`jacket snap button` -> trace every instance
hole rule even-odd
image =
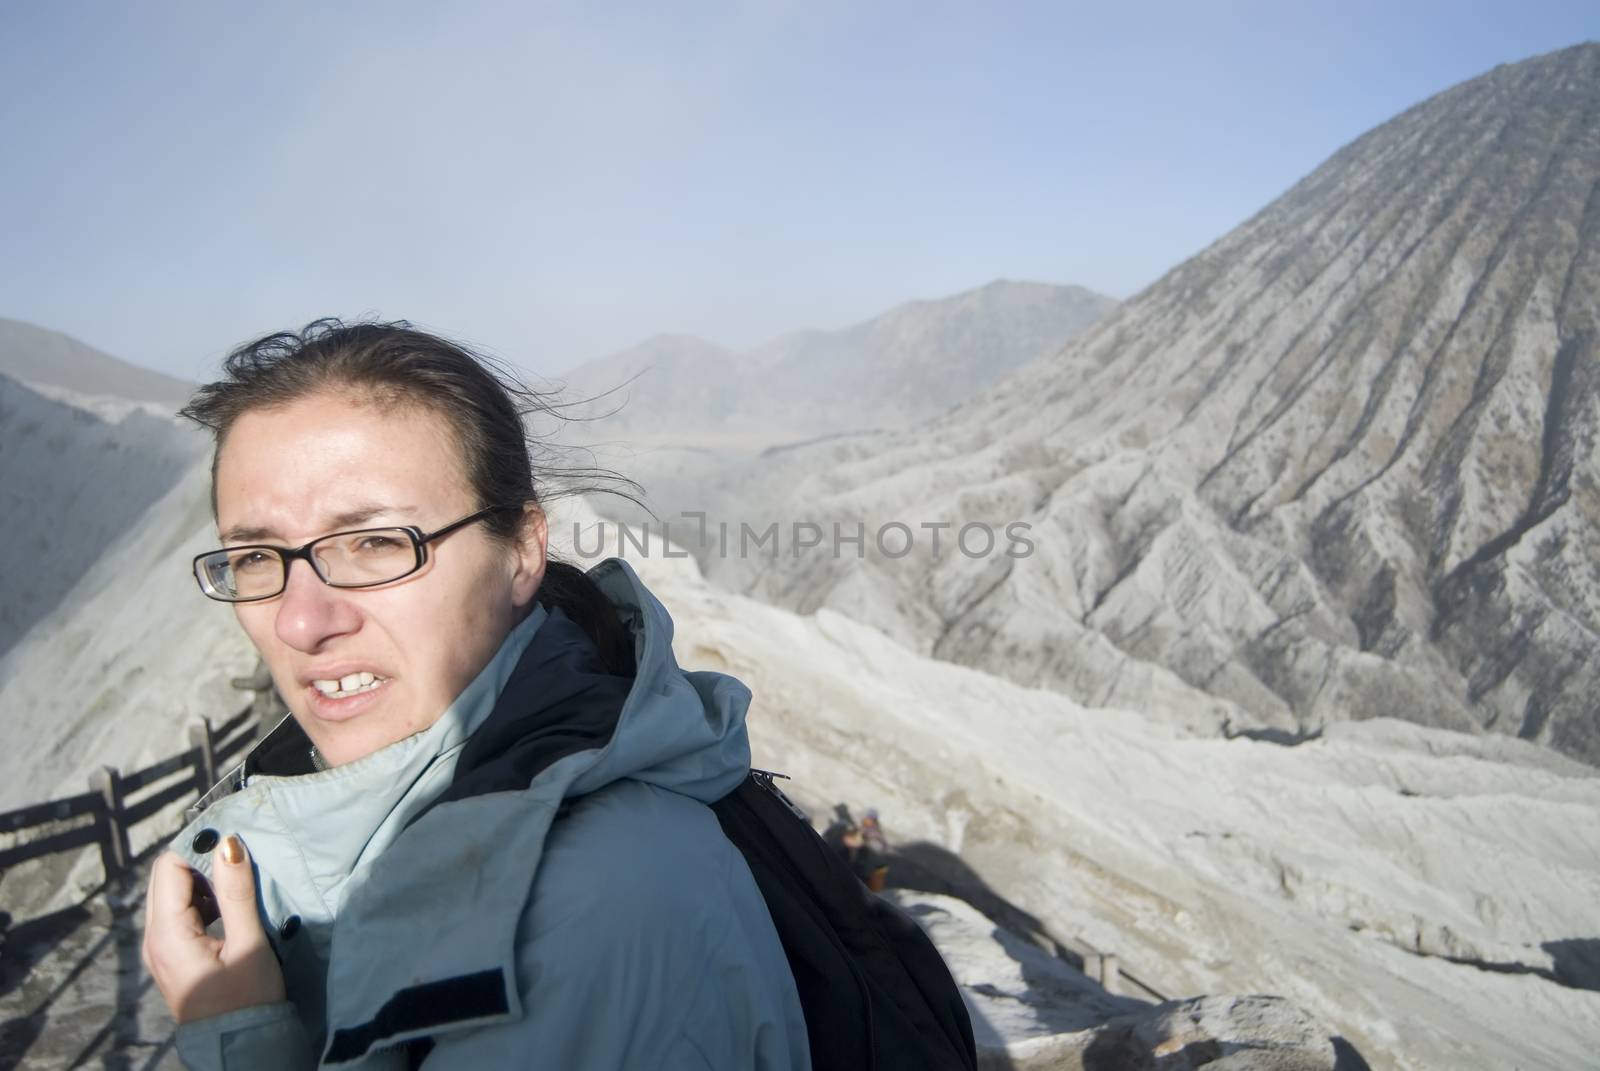
[[[210,853],[216,846],[221,837],[215,829],[206,828],[198,832],[193,839],[191,846],[194,852],[201,855]]]
[[[296,936],[301,929],[302,921],[299,915],[291,915],[280,925],[280,937],[284,940],[289,940]]]

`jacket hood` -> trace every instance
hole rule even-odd
[[[566,796],[580,796],[622,778],[643,781],[710,803],[732,791],[749,769],[749,746],[744,721],[751,695],[742,683],[723,674],[683,672],[672,653],[673,622],[665,609],[622,559],[610,559],[588,574],[612,604],[629,635],[635,662],[632,676],[609,673],[589,636],[560,609],[550,610],[502,688],[490,715],[473,733],[456,760],[452,783],[428,808],[470,797],[526,788],[548,768],[570,754],[594,753],[567,785]]]
[[[607,558],[588,573],[618,612],[634,639],[636,672],[613,738],[589,768],[573,780],[574,795],[592,791],[624,776],[649,783],[710,803],[732,791],[750,771],[750,748],[746,719],[751,698],[750,690],[736,678],[718,672],[681,670],[672,651],[674,625],[668,612],[622,558]]]

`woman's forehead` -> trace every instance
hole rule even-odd
[[[455,436],[445,418],[421,406],[379,407],[343,395],[317,395],[281,406],[247,412],[236,420],[219,448],[216,469],[217,521],[221,532],[313,532],[335,530],[360,518],[382,524],[424,523],[432,514],[471,504],[474,498]]]

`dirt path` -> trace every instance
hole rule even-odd
[[[0,1071],[94,1068],[112,1071],[182,1071],[172,1043],[173,1020],[140,962],[146,870],[156,851],[146,851],[121,888],[95,888],[77,905],[34,918],[12,922],[0,951]]]

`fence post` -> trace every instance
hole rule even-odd
[[[199,750],[195,776],[198,794],[202,796],[214,786],[217,780],[215,751],[211,725],[209,719],[202,718],[190,723],[188,730],[188,740],[191,748]]]
[[[100,845],[104,870],[108,881],[121,875],[129,864],[131,853],[127,824],[124,817],[123,800],[120,774],[116,768],[105,766],[94,772],[89,779],[90,789],[101,796],[104,806],[104,826]]]
[[[1103,989],[1109,994],[1116,994],[1120,992],[1120,975],[1118,955],[1108,953],[1101,956],[1100,969],[1100,982]]]

